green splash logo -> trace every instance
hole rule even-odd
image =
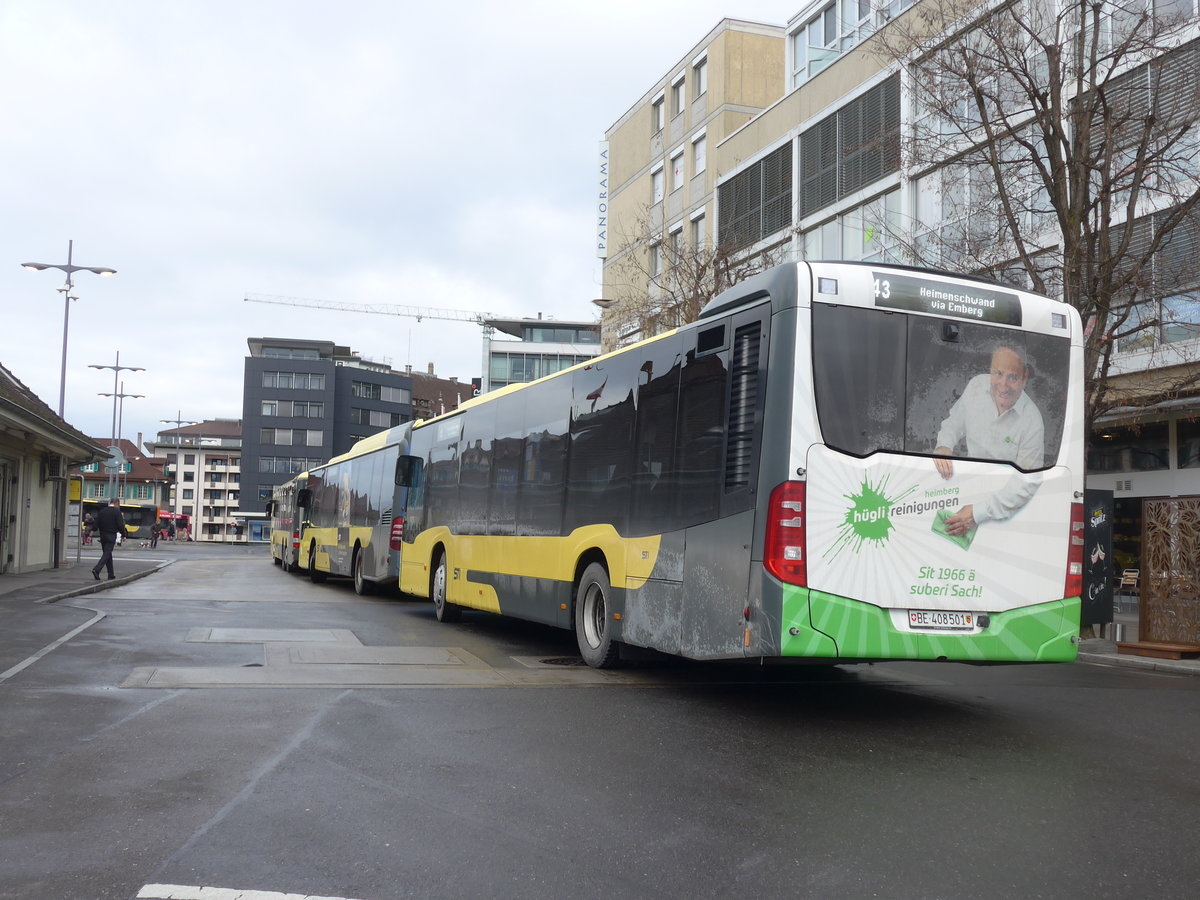
[[[865,541],[879,546],[885,543],[894,527],[890,518],[891,508],[917,489],[913,486],[897,497],[889,498],[886,493],[886,478],[875,486],[868,480],[863,482],[859,493],[843,495],[850,503],[838,532],[838,538],[824,555],[832,559],[848,548],[855,553],[860,552]]]

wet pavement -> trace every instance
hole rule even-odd
[[[68,548],[67,558],[59,568],[16,574],[0,574],[0,632],[11,634],[10,625],[23,616],[30,604],[46,604],[107,590],[153,574],[169,565],[185,546],[190,556],[204,552],[208,545],[197,544],[179,545],[162,542],[155,549],[134,544],[118,549],[114,556],[115,578],[110,581],[102,570],[100,582],[94,579],[90,571],[98,559],[98,547],[85,547],[79,560],[76,548]],[[1200,675],[1200,660],[1169,660],[1118,653],[1117,641],[1101,637],[1081,640],[1079,661],[1087,664],[1128,667],[1177,674]],[[1126,640],[1136,639],[1136,616],[1118,616]],[[213,544],[212,549],[230,549],[231,545]],[[1106,626],[1106,636],[1116,631],[1112,626]],[[8,655],[0,651],[0,660]]]

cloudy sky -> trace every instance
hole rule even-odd
[[[121,434],[152,439],[165,419],[239,418],[247,337],[317,338],[351,346],[367,358],[468,380],[481,372],[481,336],[477,325],[243,302],[247,293],[591,320],[601,280],[593,243],[597,145],[607,129],[723,17],[782,24],[803,4],[760,0],[532,0],[417,3],[406,0],[3,0],[0,4],[0,130],[0,304],[4,322],[0,361],[54,409],[58,406],[64,309],[61,271],[25,271],[23,262],[64,264],[73,239],[75,264],[118,269],[112,278],[78,272],[69,321],[65,418],[93,437],[111,435],[114,372],[89,365],[141,366],[145,372],[120,372],[123,401]]]

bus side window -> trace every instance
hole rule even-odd
[[[420,482],[423,465],[423,460],[415,456],[402,456],[397,459],[395,474],[395,485],[405,487],[416,487]]]

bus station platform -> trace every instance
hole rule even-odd
[[[47,604],[100,592],[152,575],[172,562],[156,552],[153,559],[140,556],[138,552],[118,551],[114,559],[116,577],[110,582],[102,571],[100,582],[92,577],[91,568],[95,563],[95,556],[75,562],[75,549],[69,549],[69,558],[59,568],[16,574],[0,574],[0,634],[8,634],[7,623],[27,611],[30,604]],[[1128,667],[1181,675],[1200,675],[1200,659],[1163,659],[1119,653],[1116,640],[1094,638],[1081,641],[1078,661],[1087,664]]]

